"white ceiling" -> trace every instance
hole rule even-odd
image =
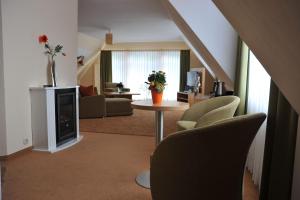
[[[97,38],[101,40],[110,29],[113,34],[113,43],[134,42],[151,42],[174,41],[182,41],[181,33],[174,23],[169,17],[160,0],[79,0],[79,15],[78,20],[79,32],[81,32]]]

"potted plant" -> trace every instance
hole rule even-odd
[[[166,79],[165,72],[161,71],[155,72],[157,71],[152,71],[152,72],[148,77],[148,82],[144,82],[149,85],[148,89],[151,90],[153,104],[160,104],[162,101],[163,92],[165,88],[166,84]]]

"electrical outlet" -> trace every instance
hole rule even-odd
[[[23,144],[26,145],[27,145],[29,141],[28,138],[24,138],[26,139],[23,139]]]

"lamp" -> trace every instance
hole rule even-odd
[[[110,30],[107,34],[106,32],[105,39],[106,44],[112,45],[113,41],[113,35],[111,31]]]

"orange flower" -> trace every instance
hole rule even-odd
[[[47,43],[48,41],[48,37],[45,35],[40,35],[38,39],[40,44],[43,43]]]

